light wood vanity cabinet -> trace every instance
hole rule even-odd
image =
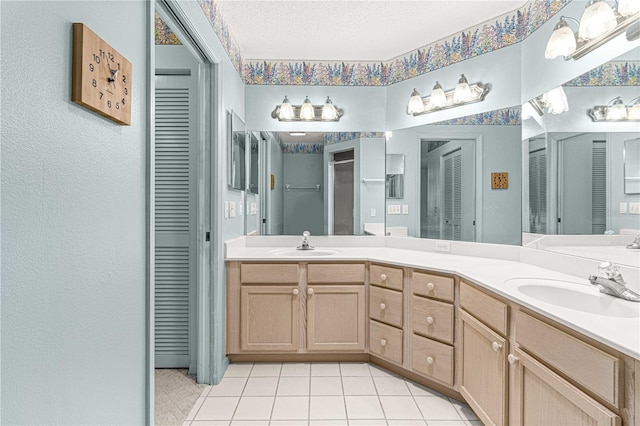
[[[485,425],[588,425],[631,426],[640,423],[640,362],[483,288],[462,279],[422,270],[372,263],[367,267],[365,263],[284,262],[280,263],[227,262],[227,354],[237,360],[306,360],[324,356],[334,360],[358,360],[367,359],[449,395],[466,401]]]

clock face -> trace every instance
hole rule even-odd
[[[73,52],[72,101],[88,108],[120,124],[131,125],[131,80],[132,66],[130,62],[83,24],[74,22]]]

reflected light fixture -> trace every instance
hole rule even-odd
[[[471,98],[471,91],[468,82],[467,78],[462,73],[461,76],[456,87],[454,91],[453,100],[453,104],[458,104],[468,102]]]
[[[442,87],[437,80],[433,88],[431,94],[429,104],[428,104],[430,108],[443,108],[446,104],[446,96],[444,91]]]
[[[569,109],[567,97],[561,85],[542,95],[541,102],[543,106],[547,108],[547,112],[553,114],[559,114],[568,111]]]
[[[607,105],[597,105],[587,111],[587,113],[594,122],[601,121],[640,121],[640,97],[634,98],[625,106],[624,103],[620,97],[616,97],[607,103]]]
[[[476,83],[469,85],[466,77],[462,74],[455,89],[444,91],[438,80],[432,90],[430,96],[421,97],[419,92],[414,88],[412,92],[406,110],[407,114],[415,116],[472,103],[483,101],[491,87],[489,84]]]
[[[313,105],[307,95],[302,105],[292,105],[286,95],[281,105],[277,105],[271,113],[272,118],[282,121],[315,121],[330,122],[339,121],[343,114],[343,110],[336,107],[328,95],[326,102],[322,105]]]
[[[631,25],[640,21],[640,0],[616,0],[616,9],[612,8],[605,0],[590,0],[587,5],[579,22],[573,18],[561,16],[550,37],[545,50],[545,58],[552,59],[562,55],[566,60],[571,59],[578,59],[611,40],[628,29]],[[569,26],[567,20],[575,22],[578,27],[578,34],[574,33]]]

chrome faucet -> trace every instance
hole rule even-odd
[[[611,262],[603,262],[598,266],[599,273],[603,276],[597,276],[593,275],[589,276],[589,280],[592,285],[597,285],[600,292],[630,301],[640,302],[640,295],[627,288],[621,273],[616,265]]]
[[[626,246],[627,249],[640,249],[640,234],[639,234],[635,237],[634,241]]]
[[[311,250],[315,249],[315,247],[310,245],[308,239],[309,235],[310,237],[310,232],[308,231],[304,231],[303,234],[303,240],[301,245],[297,247],[297,250]]]

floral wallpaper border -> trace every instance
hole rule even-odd
[[[363,63],[347,62],[277,62],[255,59],[244,62],[239,47],[214,0],[198,0],[199,4],[214,30],[234,66],[246,84],[269,85],[320,85],[343,86],[387,86],[483,54],[518,43],[526,38],[561,9],[572,0],[531,0],[520,9],[470,29],[384,62],[367,62]]]
[[[511,107],[490,111],[484,112],[462,117],[441,121],[442,122],[433,123],[433,125],[485,125],[508,126],[518,126],[522,124],[521,115],[521,107]]]
[[[595,68],[562,85],[568,87],[606,86],[636,86],[640,85],[640,61],[634,61],[630,62],[624,61],[611,61]]]
[[[181,45],[181,42],[159,15],[158,13],[155,13],[155,45]]]
[[[572,0],[532,0],[520,9],[454,35],[385,62],[365,62],[361,63],[305,61],[301,62],[274,62],[266,60],[247,60],[243,69],[243,77],[246,84],[257,85],[310,85],[347,86],[385,86],[400,82],[458,62],[518,43],[526,38]]]

